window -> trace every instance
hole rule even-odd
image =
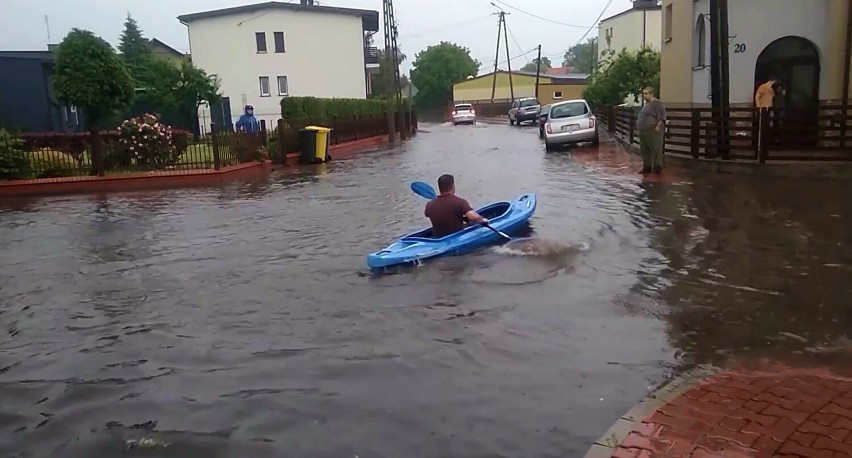
[[[278,92],[280,96],[284,96],[288,95],[289,91],[288,90],[288,83],[287,76],[278,76],[277,79],[278,88]]]
[[[264,97],[268,97],[271,95],[270,90],[270,77],[266,76],[259,77],[260,92],[260,96]]]
[[[554,92],[553,93],[553,99],[561,99],[563,98],[563,94],[562,91],[556,91]]]
[[[274,39],[275,53],[285,53],[285,49],[284,32],[274,32]]]
[[[266,37],[265,32],[256,32],[256,43],[257,53],[267,53],[267,48]]]
[[[707,44],[706,35],[706,26],[704,14],[699,14],[696,25],[694,44],[696,48],[694,51],[695,59],[695,68],[702,68],[706,66],[706,48]]]
[[[540,104],[537,99],[527,98],[529,99],[524,99],[520,100],[519,108],[520,107],[526,107],[540,105]]]
[[[563,102],[563,103],[552,106],[549,115],[550,119],[559,119],[580,116],[590,113],[588,107],[585,102]]]
[[[673,4],[670,4],[665,7],[664,26],[664,41],[668,42],[672,40],[672,33],[673,11]]]

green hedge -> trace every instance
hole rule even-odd
[[[328,98],[304,97],[286,97],[281,100],[281,108],[282,118],[289,124],[293,126],[303,126],[311,124],[320,124],[327,123],[335,117],[343,119],[356,116],[363,117],[384,115],[388,109],[388,101],[379,99]]]

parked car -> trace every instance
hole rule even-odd
[[[476,114],[475,110],[471,104],[463,103],[455,105],[451,114],[452,116],[452,121],[454,126],[460,124],[470,124],[472,125],[476,123]]]
[[[508,113],[510,125],[521,125],[522,122],[529,121],[537,122],[541,106],[539,101],[534,98],[522,98],[513,101]]]
[[[541,107],[539,114],[539,118],[538,122],[539,126],[539,138],[544,138],[545,134],[544,127],[547,121],[551,105],[545,105]]]
[[[551,104],[547,121],[544,128],[545,144],[548,149],[559,145],[574,144],[582,142],[590,142],[596,147],[599,143],[596,119],[586,100],[578,99]]]

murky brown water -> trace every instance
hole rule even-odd
[[[219,187],[122,194],[0,201],[0,457],[239,457],[262,456],[315,457],[579,456],[621,414],[669,375],[698,362],[723,363],[735,357],[840,358],[848,354],[852,289],[852,203],[849,185],[673,172],[674,178],[644,183],[613,144],[569,154],[544,154],[535,130],[483,125],[472,127],[431,126],[399,150],[362,156],[307,173],[276,172],[266,178]],[[507,248],[484,250],[469,256],[439,260],[413,271],[376,278],[365,275],[364,256],[402,233],[423,225],[422,200],[407,190],[410,180],[432,181],[443,172],[456,174],[459,192],[475,205],[533,190],[540,195],[533,236],[540,244],[522,255]],[[128,450],[126,440],[156,439]]]

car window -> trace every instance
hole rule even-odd
[[[459,105],[455,105],[455,109],[458,111],[469,111],[473,108],[471,104],[457,104]]]
[[[584,115],[588,113],[588,108],[586,104],[582,102],[572,102],[553,106],[550,110],[549,117],[552,119],[556,119],[580,116]]]
[[[531,106],[540,105],[538,101],[534,99],[526,99],[520,101],[520,106],[523,107]]]

